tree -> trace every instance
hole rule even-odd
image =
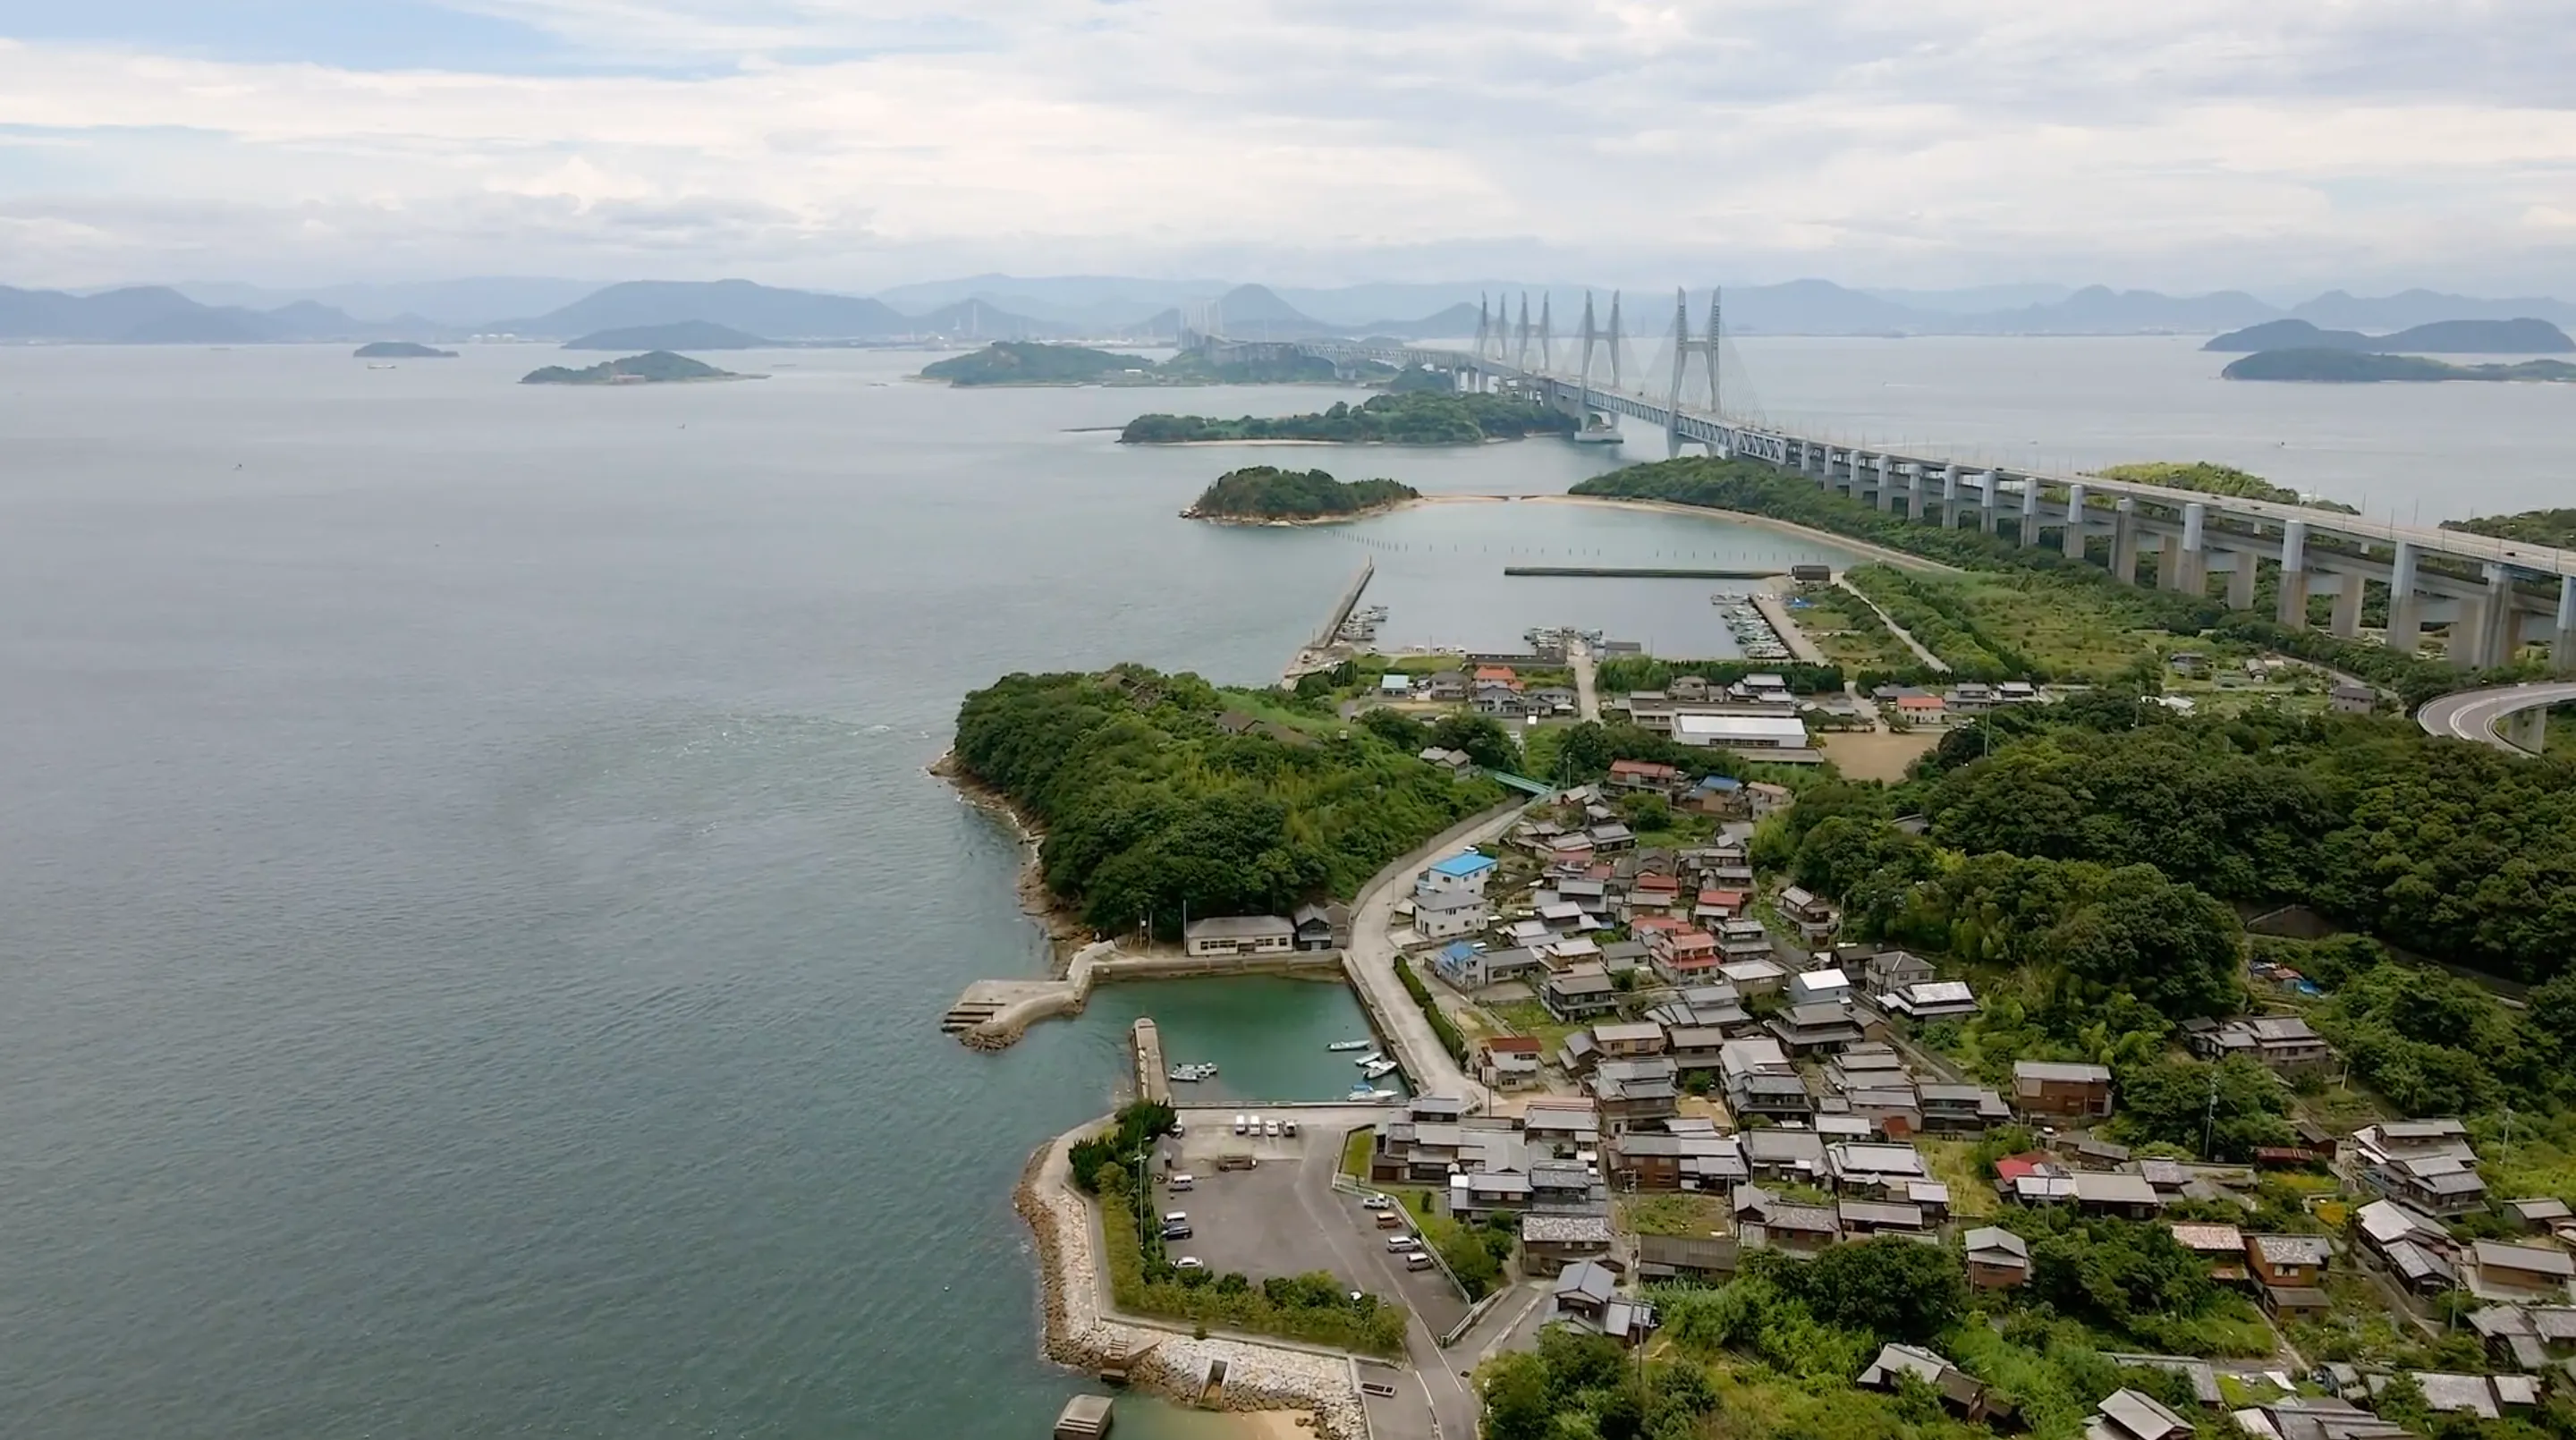
[[[1606,776],[1615,758],[1606,728],[1598,721],[1582,721],[1563,730],[1559,742],[1553,779],[1560,783],[1572,783],[1599,779]]]
[[[1883,1341],[1921,1342],[1931,1339],[1950,1324],[1964,1308],[1967,1293],[1956,1258],[1942,1249],[1895,1236],[1881,1236],[1829,1247],[1805,1263],[1782,1271],[1781,1280],[1824,1324],[1864,1332]]]
[[[2110,871],[2091,900],[2055,930],[2049,941],[2070,973],[2106,988],[2129,991],[2171,1019],[2224,1014],[2233,1009],[2242,991],[2237,979],[2242,929],[2232,910],[2192,887],[2172,882],[2152,866],[2140,864]]]
[[[2162,1059],[2119,1071],[2120,1125],[2139,1143],[2160,1142],[2183,1146],[2213,1159],[2245,1162],[2255,1147],[2287,1144],[2293,1138],[2285,1116],[2291,1094],[2278,1078],[2250,1057],[2232,1056],[2216,1063]]]

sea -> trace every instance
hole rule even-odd
[[[1700,581],[1523,580],[1504,564],[1764,565],[1833,549],[1720,520],[1513,501],[1425,506],[1349,527],[1200,526],[1175,517],[1214,474],[1245,462],[1315,466],[1456,495],[1555,493],[1621,457],[1554,440],[1437,451],[1117,447],[1113,428],[1143,409],[1289,414],[1338,397],[1315,388],[948,390],[905,380],[926,353],[786,350],[713,357],[757,382],[591,389],[515,385],[552,352],[477,345],[458,358],[371,369],[339,347],[0,348],[0,1338],[0,1433],[52,1440],[269,1440],[281,1436],[1034,1437],[1084,1382],[1038,1356],[1036,1274],[1008,1193],[1032,1147],[1111,1104],[1127,1017],[1155,1013],[1174,1058],[1219,1061],[1216,1100],[1338,1097],[1360,1012],[1339,987],[1287,980],[1118,987],[997,1056],[964,1051],[936,1023],[969,979],[1040,973],[1044,949],[1014,901],[1014,837],[929,776],[963,693],[1002,674],[1140,661],[1246,684],[1270,680],[1364,562],[1392,642],[1508,646],[1531,624],[1576,623],[1668,649],[1720,653]],[[2206,458],[2433,517],[2556,499],[2576,386],[2224,386],[2188,341],[1742,341],[1745,398],[1874,437],[2058,450],[2076,460]],[[1191,1440],[1216,1422],[1122,1403],[1121,1430]]]

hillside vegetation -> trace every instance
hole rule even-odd
[[[1356,407],[1340,401],[1323,412],[1281,417],[1245,416],[1230,420],[1201,416],[1149,414],[1131,421],[1120,435],[1121,443],[1158,444],[1218,441],[1284,440],[1415,445],[1474,444],[1489,439],[1516,439],[1532,434],[1571,434],[1577,426],[1573,418],[1546,406],[1509,396],[1410,391],[1374,396]]]
[[[1193,674],[1164,674],[1132,664],[1097,674],[1014,674],[968,696],[960,709],[954,756],[966,774],[1010,799],[1045,835],[1039,859],[1049,891],[1098,931],[1129,931],[1144,923],[1163,937],[1177,937],[1183,916],[1282,913],[1303,899],[1352,895],[1369,876],[1457,821],[1500,802],[1506,793],[1490,780],[1456,777],[1356,725],[1345,735],[1320,721],[1314,734],[1279,725],[1232,734],[1218,720],[1242,702]]]

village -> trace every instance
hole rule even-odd
[[[2121,1098],[2108,1065],[2025,1059],[1986,1079],[1934,1043],[1981,1008],[1970,981],[1907,949],[1843,943],[1837,906],[1755,867],[1750,845],[1756,826],[1795,803],[1792,786],[1620,760],[1603,783],[1556,792],[1520,811],[1490,840],[1425,863],[1382,916],[1345,908],[1192,922],[1190,955],[1279,953],[1380,939],[1442,1053],[1429,1057],[1390,1032],[1385,1053],[1418,1088],[1380,1117],[1336,1111],[1285,1156],[1315,1169],[1338,1147],[1332,1183],[1355,1225],[1387,1230],[1388,1288],[1447,1327],[1417,1363],[1468,1371],[1558,1325],[1653,1351],[1667,1286],[1724,1285],[1763,1251],[1799,1258],[1890,1237],[1941,1249],[1973,1292],[2005,1304],[2034,1277],[2034,1248],[2074,1223],[2159,1234],[2218,1290],[2227,1343],[2174,1353],[2116,1352],[2122,1367],[2174,1375],[2194,1404],[2128,1387],[2102,1399],[2085,1432],[2099,1440],[2174,1440],[2214,1425],[2281,1440],[2364,1440],[2413,1433],[2374,1412],[2375,1395],[2400,1384],[2433,1414],[2523,1414],[2576,1375],[2576,1222],[2560,1200],[2489,1194],[2468,1127],[2460,1119],[2380,1119],[2339,1134],[2302,1118],[2295,1142],[2222,1164],[2170,1145],[2134,1149],[2118,1140]],[[2258,998],[2304,980],[2253,968],[2243,978],[2255,1009],[2183,1027],[2181,1045],[2199,1059],[2242,1057],[2288,1086],[2334,1076],[2342,1060],[2302,1017]],[[1935,1348],[1889,1344],[1851,1383],[1893,1391],[1906,1376],[1931,1386],[1954,1417],[2011,1429],[2012,1405]],[[1186,1213],[1168,1178],[1242,1148],[1215,1114],[1212,1135],[1165,1154],[1165,1205]],[[1372,1434],[1428,1434],[1408,1397],[1372,1396],[1364,1408]],[[2410,1347],[2447,1357],[2442,1368],[2374,1363],[2372,1354]],[[1276,1206],[1258,1211],[1264,1233],[1311,1223]],[[1198,1197],[1248,1176],[1181,1174]],[[1267,1239],[1227,1260],[1258,1276]],[[1473,1255],[1508,1255],[1489,1279]]]

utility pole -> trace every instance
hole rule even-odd
[[[2209,1094],[2205,1116],[2203,1154],[2204,1159],[2209,1158],[2214,1130],[2214,1117],[2218,1094],[2218,1076],[2214,1064],[2210,1076]]]

